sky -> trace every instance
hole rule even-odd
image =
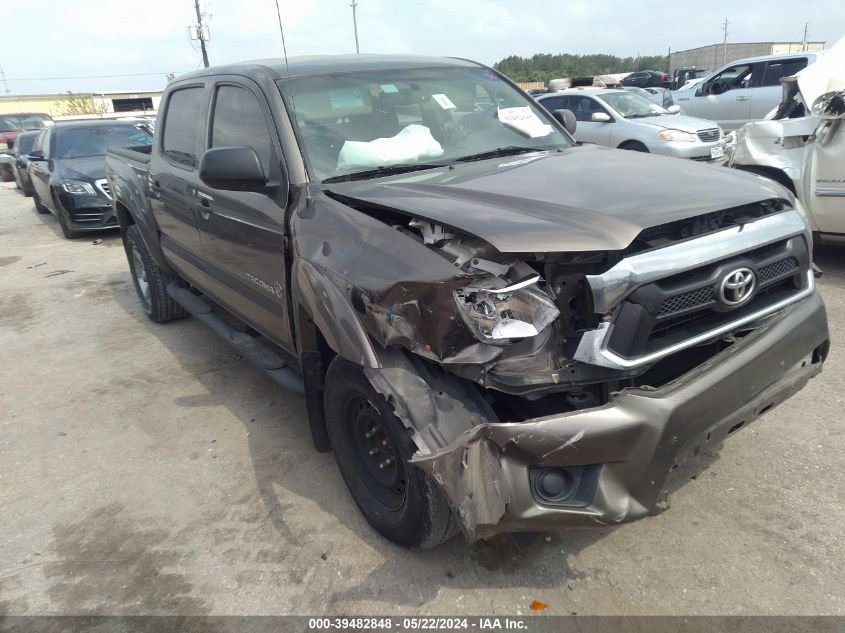
[[[460,56],[491,64],[509,55],[531,56],[535,53],[610,53],[621,57],[658,54],[721,42],[724,18],[728,18],[728,41],[801,41],[805,22],[809,22],[809,41],[826,41],[829,47],[845,34],[845,0],[712,0],[655,2],[642,0],[356,0],[361,53],[403,53]],[[190,40],[187,27],[197,20],[190,0],[0,0],[1,31],[0,60],[7,84],[0,83],[0,93],[22,94],[162,89],[166,83],[166,74],[193,71],[202,64],[200,52]],[[283,55],[275,0],[200,0],[210,30],[209,57],[212,65]],[[355,53],[350,0],[279,0],[289,55]]]

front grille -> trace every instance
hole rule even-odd
[[[758,271],[758,277],[759,283],[764,284],[776,279],[779,279],[794,274],[799,271],[799,265],[798,260],[794,257],[789,257],[761,267]]]
[[[704,287],[673,296],[663,301],[658,312],[658,318],[684,311],[692,308],[706,305],[714,301],[713,287]]]
[[[112,199],[109,185],[107,179],[102,179],[95,181],[95,184],[100,191],[110,200]]]
[[[689,271],[671,276],[639,287],[621,302],[613,321],[613,329],[608,338],[608,350],[628,359],[652,354],[688,339],[725,326],[744,317],[758,312],[799,293],[807,287],[810,257],[805,240],[800,235],[762,247]],[[738,268],[748,268],[756,274],[756,287],[750,300],[739,306],[732,306],[722,302],[719,297],[722,282]]]
[[[720,130],[717,128],[711,128],[713,129],[700,130],[697,134],[700,140],[704,142],[710,142],[717,141],[720,137]]]

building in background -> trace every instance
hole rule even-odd
[[[728,43],[726,47],[721,43],[690,49],[672,52],[670,56],[670,76],[678,68],[706,68],[714,70],[726,63],[741,59],[774,54],[797,53],[804,51],[811,52],[824,50],[825,42],[759,42],[757,43]]]
[[[157,112],[163,91],[119,91],[115,92],[103,91],[101,92],[45,94],[37,95],[0,95],[0,113],[25,112],[34,112],[47,113],[57,120],[69,118],[94,118],[99,117],[110,118],[129,115],[153,115]]]

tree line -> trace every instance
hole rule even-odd
[[[509,56],[494,64],[494,68],[516,82],[547,82],[551,79],[566,77],[582,77],[605,74],[628,72],[639,70],[652,70],[669,71],[669,58],[665,55],[620,58],[616,56],[604,54],[575,55],[571,54],[548,54],[538,53],[529,58],[517,56]]]

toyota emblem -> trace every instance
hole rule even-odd
[[[725,276],[722,281],[719,290],[719,301],[726,306],[733,307],[739,306],[747,302],[752,296],[756,287],[756,277],[754,272],[748,268],[744,267],[732,271]]]

